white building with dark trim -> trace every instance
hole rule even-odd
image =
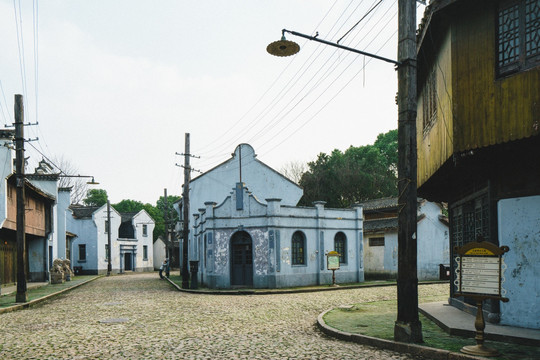
[[[253,148],[247,144],[241,144],[236,149],[231,158],[190,182],[190,210],[189,261],[199,261],[199,282],[211,288],[251,287],[258,288],[275,288],[324,284],[331,284],[332,272],[326,269],[326,253],[335,250],[341,254],[341,268],[336,273],[337,282],[357,282],[364,281],[362,227],[362,208],[358,206],[350,209],[326,209],[323,202],[316,202],[313,207],[295,207],[303,192],[299,186],[257,159]],[[175,205],[182,218],[181,201]]]

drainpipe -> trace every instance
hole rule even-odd
[[[324,205],[327,203],[324,201],[315,201],[313,203],[316,209],[316,236],[317,242],[316,246],[317,250],[317,274],[316,272],[317,285],[321,285],[321,273],[324,269],[324,230],[323,232],[324,225],[323,221],[324,215]]]
[[[355,211],[355,231],[356,243],[357,265],[357,282],[364,282],[365,278],[364,276],[363,251],[363,208],[361,204],[354,204],[353,207]]]

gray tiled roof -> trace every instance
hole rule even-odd
[[[68,208],[73,211],[73,216],[80,219],[87,218],[91,218],[93,213],[101,207],[95,206],[86,206],[76,205],[72,205]]]
[[[398,218],[387,218],[371,220],[364,220],[364,232],[371,232],[391,230],[397,230],[398,226]]]
[[[366,211],[377,210],[386,209],[397,208],[398,198],[392,197],[394,198],[387,198],[377,199],[365,201],[360,203],[363,207],[363,210]]]

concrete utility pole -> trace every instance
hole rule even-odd
[[[111,229],[110,202],[111,201],[107,200],[107,233],[108,243],[107,256],[108,260],[107,271],[107,276],[111,275],[112,268],[111,259]]]
[[[183,246],[182,269],[181,273],[182,279],[182,288],[187,289],[189,288],[188,254],[189,219],[189,193],[190,171],[191,173],[190,164],[190,134],[186,132],[185,137],[184,168],[184,177],[183,200]]]
[[[398,203],[399,210],[398,221],[398,268],[397,293],[398,312],[394,330],[394,339],[398,341],[415,343],[422,342],[422,330],[418,315],[417,245],[417,152],[416,129],[417,100],[416,21],[416,0],[398,0],[399,18],[398,23],[398,60],[401,64],[398,68]]]
[[[17,285],[16,302],[23,303],[28,301],[26,275],[26,260],[25,255],[26,249],[25,226],[25,180],[24,176],[25,172],[24,165],[24,107],[22,95],[15,95],[15,131],[16,153],[16,227],[17,249]]]

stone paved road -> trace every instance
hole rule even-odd
[[[349,303],[395,298],[395,288],[390,287],[301,294],[244,296],[198,295],[179,293],[155,274],[146,273],[101,278],[42,305],[29,309],[0,315],[0,359],[376,359],[411,359],[408,355],[399,354],[336,340],[322,335],[315,325],[317,315],[327,309]],[[438,293],[447,289],[447,285],[420,286],[420,293]]]

